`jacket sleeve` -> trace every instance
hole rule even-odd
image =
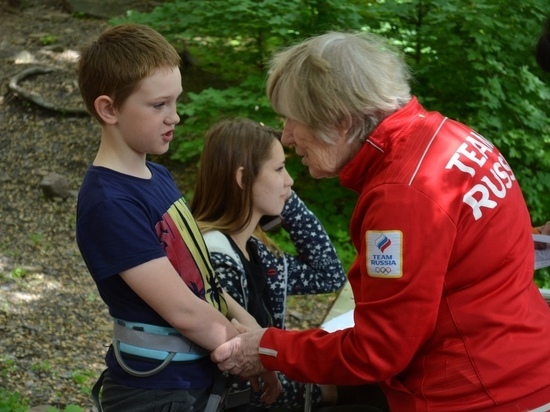
[[[263,335],[260,345],[260,357],[263,365],[268,369],[281,371],[293,379],[326,384],[334,383],[350,385],[383,381],[397,375],[405,370],[421,347],[427,342],[434,330],[442,294],[447,266],[456,234],[456,227],[446,214],[432,201],[413,189],[397,185],[388,185],[379,188],[361,199],[352,222],[352,236],[359,255],[350,271],[349,277],[356,303],[354,314],[354,327],[330,333],[319,329],[300,331],[285,331],[269,328]],[[366,232],[372,230],[395,230],[402,233],[403,275],[395,280],[370,276],[366,267]]]
[[[317,217],[309,210],[301,199],[293,191],[282,212],[283,221],[282,226],[288,232],[298,255],[284,254],[288,264],[288,293],[292,295],[314,294],[334,292],[344,285],[346,278],[344,269],[333,245],[326,231]]]

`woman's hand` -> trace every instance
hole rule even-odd
[[[550,235],[550,221],[548,221],[542,226],[535,228],[543,235]],[[547,243],[539,242],[535,242],[535,249],[540,250],[546,249],[549,245]]]

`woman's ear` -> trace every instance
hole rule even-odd
[[[97,97],[94,103],[94,107],[99,117],[107,124],[115,124],[117,121],[116,111],[114,107],[113,100],[109,96],[105,95],[100,95],[102,96]]]
[[[346,136],[348,132],[351,127],[352,121],[349,117],[342,120],[338,123],[338,129],[339,136]]]
[[[236,179],[237,185],[242,189],[244,189],[243,181],[244,166],[243,168],[242,166],[237,169],[235,177]]]

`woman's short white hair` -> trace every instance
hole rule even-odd
[[[295,120],[311,128],[318,137],[327,142],[334,142],[339,126],[348,126],[349,142],[357,139],[364,140],[382,119],[406,104],[411,99],[409,82],[410,72],[405,62],[381,37],[366,33],[352,33],[330,32],[307,40],[277,53],[272,57],[267,85],[267,94],[274,110],[285,117]]]

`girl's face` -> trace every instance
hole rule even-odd
[[[274,139],[271,149],[271,154],[261,167],[252,188],[253,202],[253,215],[259,219],[262,215],[279,215],[282,211],[286,200],[290,197],[293,180],[288,173],[285,167],[285,156],[283,148],[281,144],[278,140]]]

